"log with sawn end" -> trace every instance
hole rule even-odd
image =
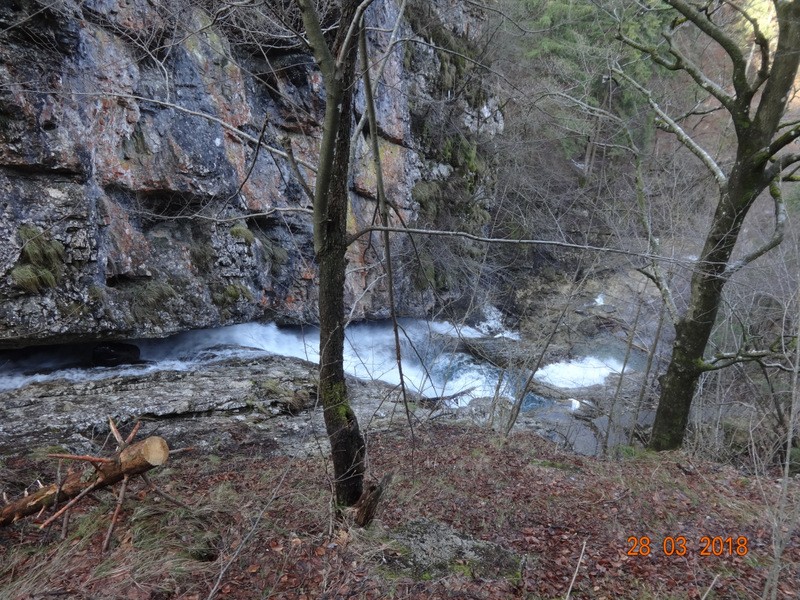
[[[75,498],[90,491],[110,486],[130,476],[139,475],[165,463],[169,455],[169,449],[165,440],[157,436],[152,436],[127,446],[115,456],[113,462],[99,461],[95,464],[95,471],[87,476],[80,472],[69,473],[60,484],[51,484],[25,497],[0,508],[0,526],[6,526],[26,516],[38,513],[56,503]]]

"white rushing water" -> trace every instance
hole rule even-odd
[[[593,356],[583,357],[583,358],[546,365],[536,373],[535,378],[540,381],[559,388],[576,388],[602,384],[608,376],[622,371],[622,362],[612,358],[600,358]]]
[[[318,363],[319,330],[315,327],[279,327],[273,324],[249,323],[213,329],[191,331],[164,339],[137,340],[143,364],[117,367],[80,368],[73,365],[77,362],[88,363],[90,349],[83,347],[67,347],[35,351],[18,359],[10,358],[0,365],[0,390],[16,389],[32,383],[63,379],[70,381],[98,380],[113,376],[141,374],[165,370],[184,371],[200,368],[202,364],[234,357],[258,356],[267,353],[299,358]],[[494,394],[492,367],[481,364],[467,355],[453,352],[458,337],[482,337],[482,331],[469,327],[459,327],[447,322],[433,322],[405,319],[401,321],[401,345],[406,386],[414,391],[430,396],[450,395],[473,387],[472,396]],[[366,379],[377,379],[397,384],[400,380],[396,362],[393,332],[389,322],[351,324],[346,331],[345,368],[349,374]]]
[[[213,329],[191,331],[165,339],[137,341],[144,364],[115,367],[76,368],[74,364],[81,352],[86,355],[90,349],[77,347],[75,353],[66,348],[36,352],[18,360],[11,359],[0,365],[0,391],[19,388],[31,383],[59,379],[82,381],[168,370],[181,371],[199,369],[205,364],[233,357],[245,358],[270,353],[318,362],[319,331],[316,327],[279,327],[273,324],[249,323]],[[403,375],[408,388],[429,397],[439,397],[463,393],[457,400],[464,405],[474,398],[494,395],[501,374],[499,369],[455,349],[459,337],[516,337],[516,333],[503,329],[500,317],[489,312],[487,321],[474,327],[458,326],[448,322],[405,319],[400,320]],[[365,379],[377,379],[396,384],[401,382],[396,360],[393,332],[390,322],[352,324],[346,331],[345,368],[347,373]],[[617,360],[588,357],[545,366],[536,375],[537,380],[562,388],[582,387],[602,383],[609,374],[620,371],[621,365]],[[513,377],[506,373],[499,393],[513,397],[525,377],[524,372]],[[526,402],[530,405],[545,401],[531,393]]]

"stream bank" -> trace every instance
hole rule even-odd
[[[97,363],[97,347],[61,346],[0,355],[0,455],[26,448],[61,445],[80,453],[96,450],[106,436],[108,415],[123,424],[139,418],[146,422],[145,433],[166,436],[171,445],[226,449],[243,444],[290,454],[307,452],[309,443],[317,453],[325,438],[320,411],[315,411],[318,334],[315,327],[279,327],[273,324],[252,323],[188,332],[161,340],[134,340],[120,349],[136,359],[113,367],[86,367],[87,361]],[[412,408],[423,407],[415,418],[456,418],[504,429],[512,403],[524,386],[526,391],[518,424],[584,454],[597,454],[606,446],[631,445],[635,432],[652,422],[653,390],[642,382],[647,356],[634,346],[628,353],[625,327],[581,333],[583,323],[611,314],[619,324],[632,308],[579,298],[572,312],[578,324],[565,323],[549,341],[534,378],[528,380],[540,357],[542,344],[505,327],[498,310],[484,310],[485,320],[462,326],[440,321],[400,320],[404,378]],[[391,324],[385,321],[354,324],[348,328],[345,357],[353,405],[364,429],[385,427],[406,418],[402,405]],[[530,331],[535,325],[530,318],[522,324]]]
[[[71,381],[66,379],[33,382],[19,388],[0,392],[0,458],[39,449],[95,454],[109,441],[108,416],[126,430],[138,419],[143,422],[142,435],[162,435],[172,448],[189,447],[216,454],[245,449],[256,454],[271,453],[306,456],[326,451],[327,440],[321,411],[315,408],[317,365],[302,359],[263,354],[223,358],[183,370],[139,371],[125,370],[104,379]],[[557,399],[521,413],[517,426],[535,430],[558,444],[569,446],[582,453],[593,454],[597,451],[598,430],[604,417],[583,412],[583,404],[574,412],[576,400],[567,393],[579,394],[580,390],[562,390]],[[390,383],[348,377],[352,405],[366,434],[406,425],[406,413],[399,387]],[[410,390],[407,395],[414,421],[433,419],[466,420],[486,425],[491,398],[477,397],[462,407],[433,400]],[[581,390],[597,399],[610,391],[608,385],[596,385]],[[510,398],[501,397],[495,423],[501,425]],[[632,385],[627,385],[623,398],[633,397]]]

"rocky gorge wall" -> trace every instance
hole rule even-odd
[[[183,330],[254,320],[300,323],[316,322],[317,272],[314,261],[310,204],[285,154],[291,153],[311,186],[324,108],[324,90],[311,56],[277,37],[257,42],[202,5],[181,0],[14,0],[0,5],[0,258],[0,349],[73,341],[163,336]],[[461,177],[457,161],[438,158],[429,137],[444,102],[468,135],[502,130],[502,115],[486,93],[452,100],[451,93],[460,69],[418,35],[399,12],[398,0],[377,0],[367,14],[373,56],[389,53],[377,92],[378,121],[387,190],[405,224],[413,225],[421,215],[413,190],[421,182]],[[352,318],[384,318],[389,312],[379,239],[364,235],[350,247],[346,299]],[[362,135],[356,145],[348,230],[352,233],[370,225],[376,217],[375,173]],[[437,0],[427,4],[427,18],[441,19],[436,30],[455,40],[477,35],[485,18],[457,0]],[[406,315],[422,316],[434,303],[432,292],[418,284],[414,268],[400,266],[395,285],[400,311]],[[405,236],[393,236],[393,256],[413,255]],[[397,37],[408,41],[389,47],[390,32],[399,18]],[[355,119],[363,113],[363,93],[359,89]]]

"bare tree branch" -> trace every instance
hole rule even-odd
[[[50,9],[60,3],[61,0],[55,0],[41,7],[40,9],[33,12],[17,22],[13,23],[0,31],[0,36],[15,28],[18,27],[31,20],[37,15],[41,13]]]
[[[343,63],[344,56],[349,50],[354,35],[356,35],[358,30],[362,24],[362,17],[365,10],[372,4],[373,0],[363,0],[356,10],[354,17],[349,26],[345,37],[342,43],[339,54],[337,57],[336,62],[337,67]]]
[[[736,40],[721,28],[711,21],[709,14],[700,7],[683,0],[664,0],[709,37],[720,45],[731,60],[733,66],[732,79],[737,98],[741,100],[746,97],[748,101],[752,94],[750,87],[747,81],[746,68],[747,62]]]
[[[719,101],[724,106],[731,111],[735,106],[735,99],[721,87],[710,79],[690,60],[676,47],[671,31],[665,30],[663,35],[669,46],[669,52],[672,56],[672,60],[667,60],[656,47],[645,45],[621,33],[617,34],[618,39],[627,45],[650,56],[655,63],[671,71],[684,71],[694,79],[696,83]]]
[[[761,246],[741,259],[730,263],[725,270],[722,276],[729,277],[748,264],[754,261],[776,247],[783,241],[785,233],[785,225],[788,218],[780,184],[780,181],[773,181],[770,186],[770,193],[774,201],[774,206],[775,224],[773,233],[769,240]]]
[[[697,261],[659,255],[646,252],[641,252],[609,247],[605,247],[551,240],[523,239],[494,238],[480,236],[460,231],[372,226],[361,230],[349,237],[348,244],[373,231],[384,231],[414,235],[423,235],[445,237],[457,237],[492,244],[530,245],[535,246],[549,246],[606,253],[642,258],[651,261],[679,264],[689,267],[695,265]]]
[[[684,131],[682,127],[671,118],[654,100],[650,91],[646,89],[623,71],[619,66],[612,68],[613,72],[623,78],[642,94],[646,97],[648,103],[658,116],[663,127],[672,132],[683,145],[699,158],[712,174],[720,188],[726,188],[728,181],[727,176],[712,157]]]
[[[725,0],[727,4],[735,10],[747,20],[753,30],[754,40],[755,45],[758,46],[760,54],[760,65],[755,79],[750,86],[750,91],[754,93],[763,83],[769,77],[770,57],[770,45],[769,40],[761,30],[757,20],[753,16],[737,3],[730,0]]]
[[[782,149],[800,137],[800,124],[795,124],[792,128],[782,134],[772,142],[766,151],[770,157],[775,155]]]

